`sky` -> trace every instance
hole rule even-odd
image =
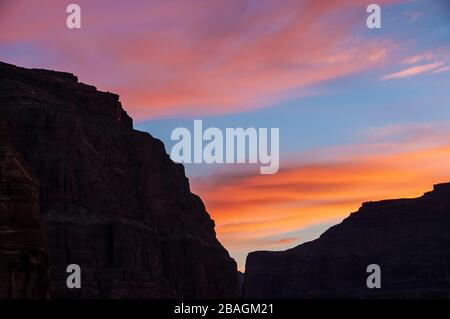
[[[186,170],[192,191],[200,195],[215,222],[218,238],[244,270],[247,252],[258,250],[283,250],[313,239],[360,207],[362,202],[390,198],[413,197],[430,190],[435,183],[450,181],[450,101],[450,4],[444,0],[380,0],[371,2],[360,0],[244,0],[98,1],[76,0],[81,7],[82,29],[67,29],[66,1],[0,0],[0,60],[26,67],[46,68],[75,73],[81,81],[120,95],[123,106],[134,119],[135,128],[150,133],[163,141],[169,154],[174,142],[169,138],[176,127],[192,128],[194,119],[202,119],[204,127],[280,128],[280,171],[275,175],[260,175],[258,165],[240,164],[186,164]],[[366,6],[373,2],[381,6],[382,28],[368,29]]]

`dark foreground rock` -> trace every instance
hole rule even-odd
[[[79,83],[76,77],[70,74],[45,70],[30,70],[0,63],[0,114],[15,153],[31,171],[24,170],[24,176],[18,178],[13,171],[20,170],[20,161],[8,160],[2,154],[2,172],[23,180],[10,182],[16,186],[4,186],[12,177],[2,178],[0,198],[10,198],[1,208],[1,229],[14,228],[16,216],[28,231],[35,232],[38,239],[29,247],[29,243],[21,241],[28,236],[7,237],[11,245],[17,245],[18,255],[37,253],[39,257],[25,275],[39,277],[33,287],[20,289],[37,289],[32,293],[21,293],[21,297],[41,296],[45,258],[43,240],[39,235],[41,218],[46,231],[48,245],[50,298],[150,298],[183,297],[195,298],[236,297],[239,292],[236,264],[215,237],[214,225],[199,197],[191,193],[183,166],[173,163],[165,152],[163,144],[149,134],[133,130],[131,119],[122,108],[117,95],[97,91],[94,87]],[[70,264],[79,264],[82,271],[82,289],[71,289],[66,288],[66,267]],[[7,291],[11,285],[2,278],[11,277],[11,273],[0,268],[0,297],[11,296]],[[5,253],[11,249],[0,242],[0,265],[6,261]],[[11,191],[17,198],[8,197]],[[29,176],[34,175],[36,184]]]
[[[243,295],[247,298],[357,298],[376,297],[415,298],[450,297],[450,184],[435,185],[434,190],[417,199],[403,199],[364,203],[358,212],[352,214],[340,224],[330,228],[318,239],[282,252],[253,252],[247,258],[245,279]],[[367,266],[371,264],[378,264],[381,268],[381,289],[368,289],[366,283],[368,275]]]
[[[39,209],[38,184],[31,171],[22,158],[9,143],[5,124],[0,118],[0,299],[11,298],[46,298],[48,291],[48,281],[47,248],[44,229],[40,217]]]

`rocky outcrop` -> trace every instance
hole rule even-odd
[[[47,258],[47,249],[44,230],[40,217],[39,209],[38,186],[37,182],[28,166],[24,162],[22,158],[9,143],[8,136],[5,123],[0,119],[0,299],[11,298],[46,298],[48,293]]]
[[[244,290],[244,297],[251,298],[388,298],[450,297],[450,184],[435,185],[434,190],[417,199],[403,199],[364,203],[358,212],[352,214],[340,224],[332,227],[316,240],[301,245],[283,252],[253,252],[247,257]],[[368,289],[366,282],[368,277],[367,268],[369,264],[378,264],[381,269],[381,288]]]
[[[7,124],[12,145],[22,156],[39,183],[39,196],[40,214],[45,225],[48,244],[51,296],[58,298],[150,298],[183,297],[195,298],[236,297],[239,289],[236,265],[227,252],[216,239],[214,225],[199,197],[191,193],[183,166],[172,162],[166,153],[163,144],[149,134],[133,130],[131,119],[123,109],[117,95],[98,91],[94,87],[79,83],[77,78],[70,74],[45,70],[30,70],[0,63],[0,116]],[[68,289],[66,285],[66,266],[77,263],[82,269],[82,289]],[[16,211],[10,208],[12,214]]]

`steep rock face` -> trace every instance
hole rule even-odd
[[[434,190],[417,199],[403,199],[364,203],[358,212],[352,214],[340,224],[330,228],[318,239],[282,252],[252,252],[247,259],[243,296],[250,298],[327,298],[406,297],[410,298],[427,297],[450,297],[450,184],[435,185]],[[369,264],[378,264],[381,268],[381,289],[368,289],[366,282],[369,275],[366,271]]]
[[[9,143],[8,136],[5,123],[0,119],[0,299],[11,298],[46,298],[48,291],[48,280],[47,249],[44,230],[40,217],[39,208],[38,185],[30,170],[21,157]]]
[[[239,294],[236,264],[216,239],[214,225],[199,197],[191,193],[183,166],[172,162],[166,153],[163,144],[146,133],[133,130],[131,119],[122,108],[117,95],[97,91],[94,87],[79,83],[76,77],[70,74],[45,70],[29,70],[0,63],[0,116],[6,120],[13,144],[31,168],[40,185],[40,210],[47,230],[52,297],[102,298],[217,297],[235,297]],[[82,272],[82,289],[66,289],[66,266],[73,263],[80,265]]]

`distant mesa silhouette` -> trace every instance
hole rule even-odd
[[[390,200],[364,203],[358,211],[353,213],[340,224],[332,227],[315,240],[281,252],[252,252],[247,258],[243,294],[244,298],[450,298],[450,183],[434,185],[434,190],[419,198]],[[378,264],[381,269],[381,288],[368,289],[366,280],[369,275],[366,270],[369,264]]]

